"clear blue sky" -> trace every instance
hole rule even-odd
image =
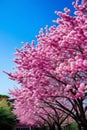
[[[16,84],[16,83],[8,79],[8,76],[2,72],[2,70],[11,71],[14,65],[14,64],[12,61],[14,57],[15,49],[17,48],[21,48],[21,41],[28,42],[26,41],[31,42],[31,40],[35,39],[35,37],[38,33],[41,27],[45,27],[45,25],[51,26],[52,24],[53,26],[52,20],[56,19],[57,17],[55,13],[53,12],[56,10],[63,11],[64,6],[65,7],[70,7],[73,13],[72,1],[74,0],[0,0],[0,94],[8,94],[8,89],[13,89],[14,85],[18,86]]]

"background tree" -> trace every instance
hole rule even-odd
[[[15,117],[11,111],[12,107],[11,109],[10,102],[8,101],[9,97],[10,96],[4,95],[0,95],[0,129],[7,130],[5,129],[12,130],[14,125],[15,125],[16,118]]]

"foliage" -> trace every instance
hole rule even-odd
[[[78,126],[76,122],[74,122],[64,127],[62,127],[62,130],[66,130],[64,129],[69,130],[78,130]]]
[[[12,112],[11,111],[11,106],[9,105],[10,103],[8,101],[8,96],[2,95],[0,95],[0,129],[4,129],[3,130],[8,128],[8,130],[12,129],[13,125],[14,126],[16,119]]]

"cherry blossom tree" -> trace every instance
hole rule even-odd
[[[14,107],[15,105],[14,113],[17,115],[21,122],[23,122],[29,125],[29,124],[34,125],[38,120],[38,124],[42,122],[48,121],[48,117],[41,108],[39,108],[36,106],[43,107],[44,100],[46,106],[48,102],[49,104],[49,109],[48,111],[46,107],[43,108],[48,112],[50,109],[53,111],[52,107],[58,110],[61,112],[65,113],[73,118],[78,124],[80,130],[82,126],[84,130],[87,128],[87,124],[86,111],[87,106],[84,107],[84,101],[87,97],[87,0],[82,0],[82,2],[79,6],[78,1],[72,3],[75,9],[74,16],[70,16],[70,10],[66,8],[64,9],[64,13],[57,11],[56,10],[56,14],[59,16],[54,22],[59,25],[51,26],[49,29],[46,25],[46,29],[41,29],[39,34],[37,37],[37,46],[35,47],[35,43],[33,40],[31,46],[27,43],[26,43],[21,50],[17,49],[15,55],[17,56],[14,60],[14,61],[17,65],[15,71],[11,73],[6,72],[11,80],[15,80],[19,85],[20,83],[20,88],[16,88],[15,90],[11,90],[10,93],[14,96],[15,100]],[[32,113],[39,113],[35,115],[43,116],[40,114],[44,113],[44,117],[43,121]],[[64,99],[67,102],[65,106],[63,103]],[[26,116],[21,116],[24,115]]]
[[[11,90],[11,94],[13,94],[16,98],[14,104],[14,111],[13,111],[16,116],[17,114],[17,119],[21,122],[19,123],[26,124],[28,126],[38,127],[47,126],[51,129],[49,130],[55,130],[55,127],[59,129],[57,130],[61,130],[61,124],[62,126],[65,120],[66,120],[69,115],[61,111],[59,111],[57,104],[51,100],[50,99],[46,101],[47,100],[45,100],[40,97],[41,98],[37,98],[37,96],[34,96],[35,93],[31,95],[29,95],[33,92],[30,91],[29,93],[29,89],[25,88],[26,89],[15,89],[15,90],[14,94]],[[63,101],[62,102],[65,106],[66,102],[64,101],[63,103]]]

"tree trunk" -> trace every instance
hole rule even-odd
[[[81,130],[87,130],[87,125],[86,127],[82,127]]]
[[[78,123],[78,130],[82,130],[81,127],[80,123],[79,125]]]
[[[87,120],[85,121],[80,122],[82,123],[78,123],[78,126],[79,130],[87,130]]]
[[[58,125],[56,130],[62,130],[61,126],[59,125]]]
[[[49,127],[49,130],[62,130],[61,126],[57,124],[58,125],[53,124],[53,125]]]
[[[53,123],[53,125],[49,127],[49,130],[55,130],[55,125]]]
[[[78,124],[78,130],[87,130],[87,125],[85,126],[81,126],[83,125]]]

